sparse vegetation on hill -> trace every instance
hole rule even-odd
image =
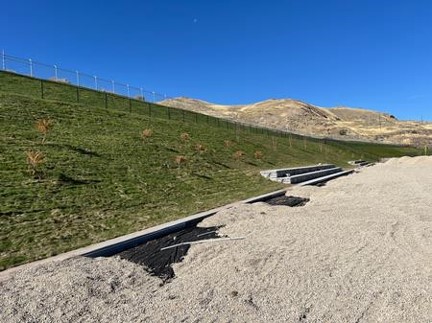
[[[278,136],[276,144],[270,132],[256,133],[247,128],[223,127],[201,115],[183,115],[181,111],[159,109],[151,104],[130,107],[129,100],[113,96],[108,99],[118,103],[107,108],[97,98],[106,94],[82,89],[81,103],[72,103],[76,89],[69,84],[57,84],[48,98],[40,99],[40,81],[0,72],[0,177],[0,269],[46,257],[145,228],[193,213],[280,188],[280,184],[265,180],[259,174],[259,170],[271,168],[329,162],[345,166],[347,160],[361,158],[373,160],[383,157],[422,154],[421,150],[397,146],[303,139],[292,136]],[[34,125],[40,123],[52,125],[43,130]],[[167,111],[177,116],[176,120],[168,119]]]
[[[166,100],[160,103],[165,105],[208,114],[217,117],[221,117],[240,122],[244,122],[271,128],[291,131],[301,134],[347,140],[359,140],[414,145],[419,147],[432,146],[432,123],[427,123],[411,121],[398,121],[395,116],[385,113],[370,110],[341,107],[327,109],[312,105],[301,101],[290,99],[269,100],[245,105],[225,106],[189,98],[182,97]]]

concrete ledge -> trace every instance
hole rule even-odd
[[[302,174],[296,175],[290,177],[290,184],[294,184],[306,181],[312,179],[320,177],[339,172],[341,171],[341,167],[334,167],[334,168],[316,171]]]

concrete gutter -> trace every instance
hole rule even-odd
[[[147,241],[155,239],[170,233],[172,233],[196,224],[206,218],[215,214],[220,211],[225,210],[238,205],[263,201],[267,199],[284,195],[288,188],[261,195],[202,212],[183,218],[159,225],[129,234],[81,248],[41,260],[8,269],[0,272],[0,281],[5,280],[14,273],[20,270],[47,263],[60,261],[79,256],[93,257],[110,256],[127,249],[134,247]]]
[[[335,173],[325,176],[311,179],[307,181],[302,182],[298,184],[299,186],[314,185],[324,182],[326,182],[330,180],[331,179],[339,177],[348,175],[354,172],[353,168],[352,170],[348,170]]]
[[[264,177],[272,179],[276,179],[283,178],[287,176],[291,176],[300,174],[305,173],[321,170],[333,168],[336,166],[332,164],[318,164],[316,165],[306,166],[290,168],[286,168],[267,170],[261,171],[260,174]]]
[[[335,173],[342,171],[343,170],[339,167],[335,167],[333,168],[327,169],[310,172],[296,175],[290,177],[289,180],[291,184],[295,184],[307,181],[312,179],[321,177]]]

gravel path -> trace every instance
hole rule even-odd
[[[118,258],[85,259],[77,258],[58,263],[47,264],[18,272],[10,279],[0,283],[0,322],[68,322],[72,321],[95,322],[286,322],[432,322],[432,157],[404,157],[363,169],[359,173],[332,181],[323,187],[295,187],[286,194],[311,198],[303,207],[273,206],[262,203],[243,205],[220,212],[202,222],[201,226],[226,225],[219,231],[231,237],[247,237],[241,240],[207,243],[192,246],[183,262],[173,266],[177,278],[162,286],[159,278],[151,276],[140,266]]]

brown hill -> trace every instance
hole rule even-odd
[[[369,110],[345,107],[324,108],[312,105],[298,100],[288,99],[272,99],[252,104],[238,105],[219,105],[200,100],[181,97],[162,101],[160,104],[184,109],[241,122],[289,131],[302,134],[325,137],[371,141],[378,141],[390,143],[418,145],[416,146],[432,145],[432,123],[409,121],[399,121],[395,116],[385,113]]]

